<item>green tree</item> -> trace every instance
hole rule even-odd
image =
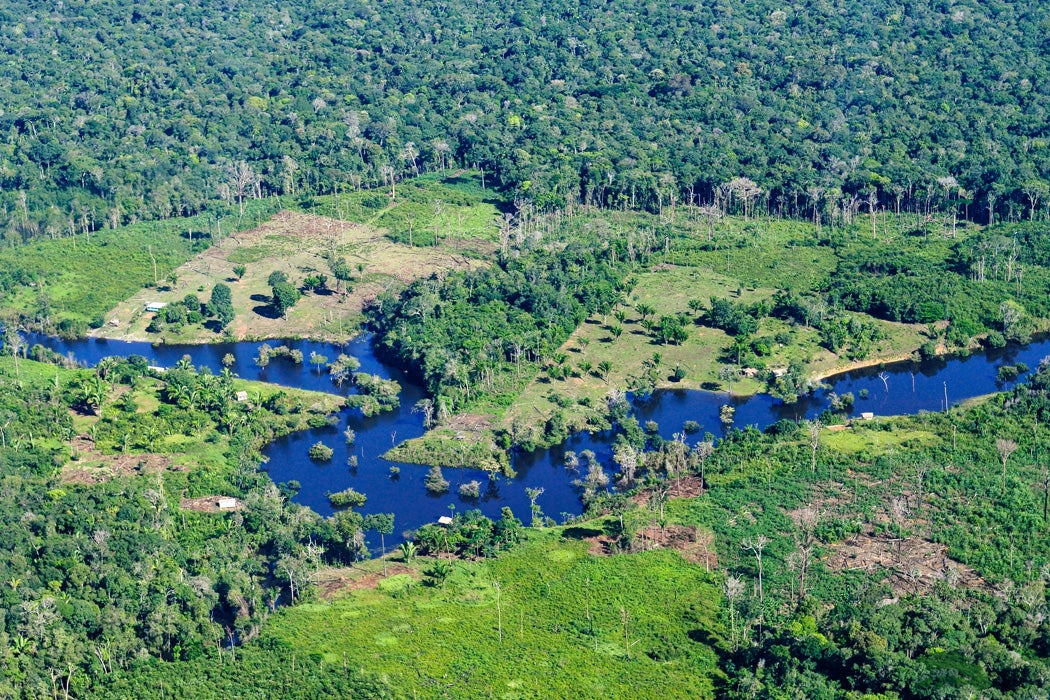
[[[394,529],[394,513],[380,513],[378,514],[369,514],[364,516],[363,525],[364,530],[371,530],[379,533],[381,538],[381,547],[384,564],[384,574],[386,573],[385,542],[385,536],[393,533]]]
[[[225,328],[234,318],[235,313],[232,301],[232,294],[229,286],[224,283],[217,283],[214,287],[207,307],[209,314],[216,319],[219,330]]]
[[[297,303],[300,298],[300,292],[291,284],[287,282],[279,282],[272,286],[272,297],[271,305],[275,314],[279,317],[284,317],[289,309]]]
[[[320,374],[321,367],[328,363],[328,359],[327,356],[317,353],[312,351],[310,355],[310,363],[314,365],[316,369],[318,374]]]

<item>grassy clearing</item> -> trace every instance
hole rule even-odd
[[[263,633],[262,646],[295,648],[302,654],[321,655],[326,664],[342,664],[344,657],[385,677],[407,698],[478,697],[528,698],[595,697],[622,698],[713,697],[712,681],[717,671],[713,644],[722,634],[715,617],[720,597],[712,576],[668,550],[600,558],[587,553],[588,543],[558,537],[581,529],[559,529],[536,534],[533,540],[493,560],[455,563],[446,581],[433,587],[416,581],[431,562],[417,561],[411,574],[402,571],[370,587],[357,588],[326,602],[300,605],[277,614]],[[374,574],[380,562],[370,562]],[[627,615],[626,638],[622,619]]]
[[[212,236],[234,231],[240,226],[251,225],[272,213],[273,204],[268,201],[246,203],[244,218],[235,211],[130,225],[122,228],[33,243],[0,251],[0,267],[8,271],[22,270],[34,282],[16,286],[0,297],[0,305],[4,312],[49,325],[63,321],[72,322],[81,329],[119,302],[146,286],[161,283],[181,264],[212,243]]]
[[[97,333],[104,337],[175,342],[213,342],[226,336],[237,339],[296,337],[343,338],[358,324],[364,304],[384,290],[397,289],[412,280],[439,271],[469,267],[478,264],[475,260],[445,247],[419,249],[395,243],[373,228],[286,210],[255,229],[233,236],[176,269],[176,282],[163,290],[143,289],[107,313],[107,320],[118,319],[119,326],[106,325]],[[218,281],[230,285],[236,317],[222,336],[200,325],[185,325],[180,333],[148,333],[146,329],[153,315],[144,312],[147,302],[175,302],[192,293],[206,301]],[[269,305],[271,291],[266,278],[276,270],[283,271],[294,285],[310,274],[327,274],[328,290],[322,293],[307,292],[284,318],[275,318]],[[332,253],[345,258],[356,274],[349,294],[338,293],[326,256]],[[247,270],[239,280],[232,270],[241,263]]]
[[[774,292],[771,288],[742,287],[740,281],[702,268],[680,267],[664,268],[640,274],[624,308],[628,315],[618,338],[611,329],[619,323],[612,316],[591,318],[577,330],[562,348],[576,370],[574,377],[553,381],[542,374],[523,391],[518,401],[503,414],[502,422],[507,425],[537,414],[549,415],[555,407],[548,397],[551,393],[567,394],[577,401],[582,398],[598,401],[613,387],[625,387],[629,377],[642,375],[645,362],[658,352],[661,359],[660,386],[689,389],[730,390],[737,394],[755,393],[765,389],[764,372],[751,376],[742,376],[730,384],[719,376],[734,339],[721,330],[695,323],[690,326],[688,339],[680,345],[661,344],[640,326],[639,305],[651,305],[656,311],[656,317],[686,312],[695,317],[688,309],[689,299],[700,299],[706,303],[712,297],[725,297],[737,302],[751,303],[771,297]],[[864,363],[851,363],[820,346],[816,329],[792,325],[777,319],[766,318],[762,321],[756,336],[774,337],[779,333],[790,333],[791,344],[774,344],[772,354],[764,360],[768,368],[783,368],[793,361],[801,361],[813,377],[823,377]],[[877,346],[870,363],[907,356],[925,341],[917,327],[874,320],[886,336]],[[686,378],[676,382],[671,376],[676,366],[686,370]],[[596,369],[604,362],[609,362],[611,370],[604,379]],[[582,417],[587,412],[578,407],[575,413]]]
[[[883,430],[875,424],[854,422],[852,429],[822,432],[820,436],[821,445],[845,455],[862,456],[867,460],[900,450],[914,450],[933,446],[940,443],[940,438],[930,431],[913,428],[899,427],[891,431]]]
[[[341,220],[367,225],[382,232],[394,241],[418,247],[440,245],[461,249],[466,253],[477,250],[478,242],[496,242],[503,212],[508,211],[506,203],[492,191],[481,188],[481,175],[473,171],[460,171],[451,175],[436,173],[397,183],[393,200],[388,189],[351,192],[315,198],[297,205],[305,211]]]

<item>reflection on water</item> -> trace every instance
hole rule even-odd
[[[157,345],[97,339],[68,341],[29,333],[26,338],[30,345],[38,343],[92,366],[105,356],[140,354],[153,366],[170,367],[187,354],[195,365],[220,372],[224,355],[234,355],[233,371],[241,377],[307,389],[346,394],[349,390],[336,388],[324,372],[318,373],[308,362],[313,351],[333,360],[341,351],[360,359],[361,370],[401,382],[401,408],[369,419],[353,408],[343,412],[338,426],[297,433],[275,441],[263,451],[269,460],[264,466],[276,483],[297,479],[303,486],[295,500],[325,515],[332,512],[325,494],[352,487],[368,496],[363,513],[393,512],[398,534],[459,510],[477,508],[493,518],[507,505],[523,520],[530,518],[526,487],[544,487],[538,502],[545,514],[560,520],[563,514],[580,514],[582,507],[571,481],[579,477],[562,466],[565,451],[593,450],[605,464],[611,465],[611,432],[575,435],[557,448],[513,455],[516,479],[488,482],[485,471],[465,469],[444,469],[452,491],[442,495],[431,495],[424,489],[425,466],[393,463],[381,457],[394,443],[423,434],[422,416],[411,409],[424,393],[400,371],[376,359],[367,336],[342,346],[306,341],[267,341],[271,346],[283,344],[302,351],[306,361],[298,366],[286,358],[274,358],[265,369],[254,364],[260,341],[196,346]],[[691,419],[702,427],[688,442],[700,440],[705,432],[720,434],[719,408],[729,401],[736,407],[735,427],[752,425],[761,429],[781,419],[798,420],[817,416],[828,407],[829,392],[855,394],[853,414],[899,415],[941,410],[962,400],[1010,388],[1014,382],[1000,383],[996,378],[998,366],[1022,362],[1034,369],[1050,351],[1050,338],[1022,347],[1011,347],[966,357],[868,368],[830,378],[826,387],[791,405],[764,394],[729,399],[724,393],[678,390],[659,391],[645,400],[633,401],[638,421],[656,420],[662,436],[669,439]],[[317,463],[307,458],[308,447],[320,439],[336,451],[332,461]],[[456,487],[473,479],[486,484],[478,499],[459,498]],[[349,427],[357,433],[355,445],[346,446],[342,432]],[[356,469],[346,466],[350,455],[358,457]],[[400,466],[400,474],[391,476],[391,466]]]

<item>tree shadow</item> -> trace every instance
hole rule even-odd
[[[250,300],[255,302],[264,303],[268,304],[271,300],[269,296],[261,294],[254,294],[250,296]]]
[[[270,304],[261,305],[263,304],[253,307],[252,311],[256,314],[265,318],[275,320],[281,318]]]
[[[569,539],[582,540],[599,536],[604,533],[601,529],[586,527],[574,526],[563,529],[563,537]]]

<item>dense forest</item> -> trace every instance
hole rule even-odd
[[[293,491],[279,490],[258,468],[260,445],[289,431],[327,424],[326,411],[315,395],[247,384],[258,406],[235,401],[236,381],[228,370],[219,375],[196,371],[187,360],[158,378],[141,357],[105,360],[94,370],[68,368],[68,361],[37,346],[31,350],[8,344],[0,365],[0,523],[8,535],[0,547],[0,600],[4,609],[0,631],[0,697],[16,697],[79,696],[99,677],[124,669],[136,659],[192,660],[210,655],[220,660],[223,644],[252,639],[279,603],[296,600],[308,574],[322,561],[349,562],[365,555],[362,516],[347,508],[329,520],[286,500]],[[240,502],[231,520],[208,509],[221,494]],[[354,685],[360,678],[343,676],[330,683]]]
[[[784,6],[767,0],[729,5],[710,2],[451,2],[436,6],[411,2],[273,5],[259,2],[126,5],[75,1],[0,5],[0,48],[15,59],[0,65],[0,185],[6,241],[61,235],[139,220],[197,213],[218,199],[237,204],[273,193],[320,193],[392,181],[428,169],[477,165],[519,202],[546,207],[571,201],[656,210],[691,200],[745,213],[759,210],[823,220],[880,208],[977,219],[1045,217],[1050,200],[1048,9],[1044,4],[955,2],[941,4],[839,1]]]
[[[0,3],[0,223],[0,591],[0,698],[299,697],[667,697],[903,699],[1045,697],[1050,684],[1050,360],[992,367],[1003,392],[952,407],[945,382],[943,412],[851,420],[854,394],[831,395],[819,418],[778,421],[763,431],[735,422],[735,395],[763,391],[794,405],[847,363],[936,356],[1025,343],[1050,328],[1050,3],[959,0],[932,3],[846,0],[752,1],[509,0],[120,3],[113,0]],[[347,472],[379,466],[395,483],[412,462],[427,463],[426,498],[457,494],[472,506],[397,536],[393,513],[357,513],[369,496],[352,487],[324,493],[335,512],[326,518],[294,501],[302,482],[275,483],[262,469],[266,444],[298,430],[335,428],[342,407],[369,420],[401,406],[401,385],[346,354],[309,356],[313,371],[351,389],[345,398],[237,379],[232,353],[215,373],[184,360],[162,370],[136,354],[84,367],[19,335],[26,328],[73,338],[142,321],[152,343],[195,325],[206,339],[259,338],[254,322],[309,309],[290,337],[327,328],[370,330],[376,350],[426,389],[410,408],[429,432],[379,455],[350,454]],[[520,453],[562,444],[580,429],[604,434],[610,451],[557,452],[585,511],[558,524],[544,510],[544,487],[526,487],[528,512],[481,513]],[[634,413],[661,386],[727,393],[713,425],[661,426]],[[440,468],[481,466],[492,480],[451,484]],[[275,340],[258,348],[257,367],[301,352]],[[288,228],[237,238],[285,209]],[[319,469],[335,452],[320,438],[306,452]],[[379,535],[383,557],[370,561],[365,532]]]

